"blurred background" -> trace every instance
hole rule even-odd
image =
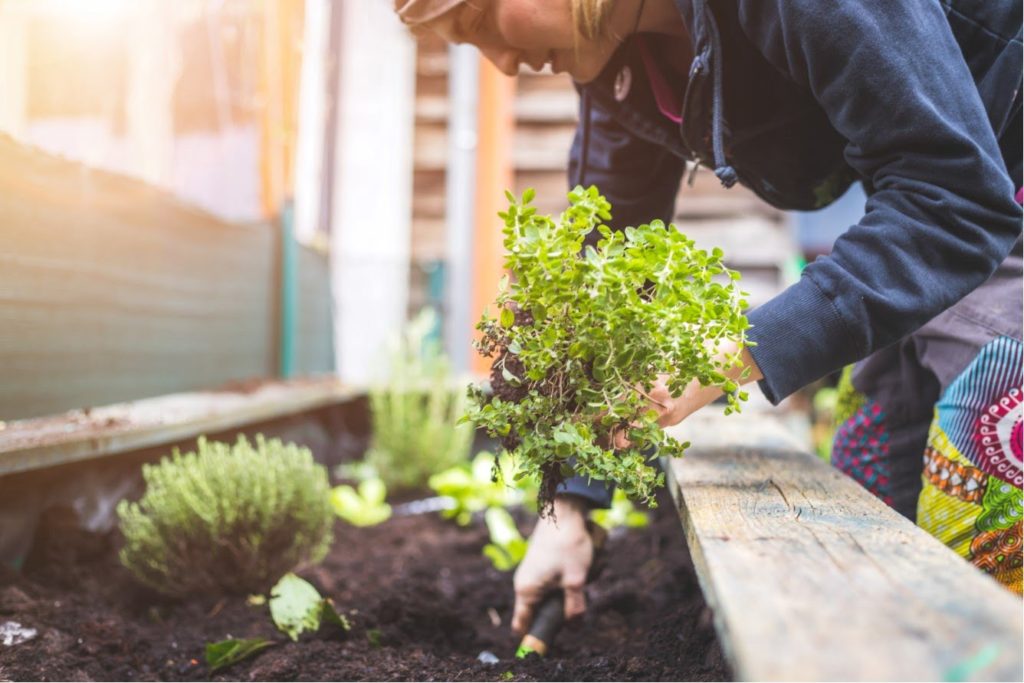
[[[577,96],[567,75],[525,72],[517,79],[503,78],[470,47],[452,48],[430,37],[417,40],[396,20],[389,0],[0,0],[0,421],[31,417],[77,408],[274,377],[337,373],[345,383],[366,384],[381,370],[381,349],[423,307],[437,311],[430,337],[441,342],[456,372],[485,370],[471,349],[472,327],[496,290],[502,260],[498,212],[506,205],[503,191],[536,188],[539,210],[555,214],[565,208],[567,154],[577,119]],[[864,200],[854,192],[826,213],[791,215],[771,209],[741,187],[726,191],[702,168],[692,188],[681,188],[675,220],[680,229],[707,247],[721,246],[757,304],[795,280],[804,261],[827,251],[836,234],[858,219]]]

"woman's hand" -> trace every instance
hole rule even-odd
[[[715,386],[704,387],[696,380],[691,381],[679,396],[672,396],[668,389],[669,375],[660,375],[650,393],[645,394],[651,408],[658,412],[658,424],[664,428],[678,424],[690,415],[722,395],[722,390]],[[729,366],[724,375],[741,385],[761,379],[763,376],[748,349],[744,346],[740,354],[741,364],[737,366]],[[735,354],[739,347],[734,341],[727,341],[718,346],[716,358],[724,363]],[[630,446],[625,431],[615,433],[614,442],[615,448],[620,449]]]
[[[530,627],[536,607],[550,589],[560,587],[564,590],[564,615],[567,620],[583,614],[585,607],[584,587],[594,554],[593,542],[586,526],[588,507],[583,499],[570,495],[555,496],[553,517],[540,518],[530,538],[528,550],[514,577],[515,603],[512,621],[512,631],[522,634]]]

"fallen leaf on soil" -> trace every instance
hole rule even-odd
[[[273,642],[260,638],[252,639],[231,639],[207,644],[205,654],[206,662],[212,672],[227,667],[259,652],[273,644]]]

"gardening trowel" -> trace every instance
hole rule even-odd
[[[544,657],[553,644],[554,640],[564,621],[564,594],[562,589],[554,589],[544,598],[537,610],[531,625],[516,651],[516,658],[523,658],[532,652]],[[600,572],[599,557],[607,539],[607,532],[589,519],[586,525],[592,539],[594,551],[593,559],[587,578],[589,584]]]

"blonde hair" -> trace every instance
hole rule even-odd
[[[593,40],[603,36],[607,29],[606,24],[612,8],[613,0],[570,0],[572,16],[577,33],[588,40]]]

